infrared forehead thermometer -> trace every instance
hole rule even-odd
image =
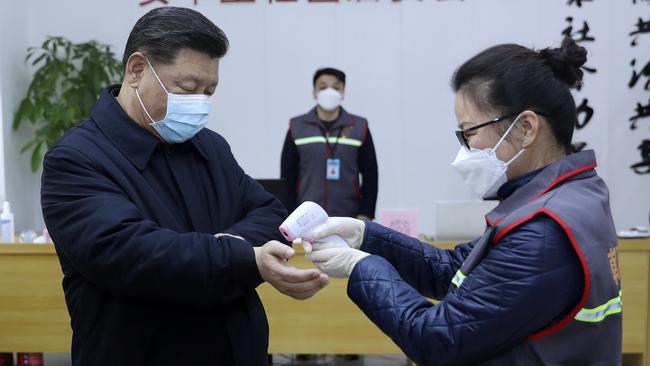
[[[334,235],[323,238],[317,241],[311,236],[311,231],[328,220],[328,216],[322,207],[315,203],[310,201],[304,201],[296,210],[292,212],[286,220],[280,225],[279,229],[282,234],[288,241],[292,241],[299,237],[311,242],[326,243],[334,243],[342,247],[349,247],[345,241],[340,236]]]

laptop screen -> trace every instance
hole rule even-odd
[[[486,224],[484,216],[498,204],[498,201],[438,201],[436,204],[436,240],[469,240],[474,239],[483,234]]]

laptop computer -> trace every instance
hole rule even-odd
[[[498,201],[438,201],[436,204],[436,229],[435,240],[469,240],[474,239],[483,234],[486,225],[484,216],[498,204]]]

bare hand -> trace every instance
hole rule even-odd
[[[328,284],[329,280],[328,276],[315,269],[299,269],[289,265],[286,261],[295,255],[295,251],[291,248],[277,241],[271,241],[260,247],[254,247],[256,263],[259,271],[263,279],[282,293],[296,299],[303,300],[310,298],[317,292]]]

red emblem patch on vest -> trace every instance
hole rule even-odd
[[[608,258],[610,266],[611,271],[615,282],[618,285],[621,279],[621,278],[618,266],[618,256],[617,249],[615,248],[610,248],[609,252],[608,253]]]
[[[349,138],[348,137],[352,131],[353,127],[351,126],[347,126],[342,129],[341,136],[339,136],[343,139]]]

